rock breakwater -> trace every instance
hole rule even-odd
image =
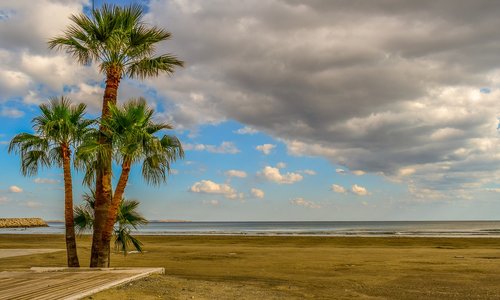
[[[48,225],[43,219],[39,218],[0,218],[0,228],[16,228],[37,227],[48,227]]]

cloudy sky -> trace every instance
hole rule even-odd
[[[222,220],[372,220],[497,219],[500,212],[500,133],[497,129],[500,110],[500,1],[394,1],[274,0],[258,1],[200,0],[96,1],[96,6],[106,3],[139,3],[147,10],[145,22],[166,28],[173,33],[173,39],[160,45],[158,53],[174,53],[187,63],[174,74],[144,81],[123,80],[119,93],[120,102],[142,95],[157,109],[159,119],[172,123],[186,150],[186,159],[175,163],[167,184],[157,187],[146,186],[136,168],[126,192],[128,198],[141,199],[141,211],[150,219]],[[61,219],[63,214],[62,181],[60,169],[48,169],[31,178],[20,176],[18,156],[7,154],[7,144],[16,133],[31,130],[30,120],[38,113],[38,106],[52,96],[67,95],[77,102],[87,103],[90,116],[97,116],[103,92],[103,77],[95,67],[77,65],[65,53],[48,51],[46,41],[61,32],[69,23],[68,15],[88,10],[91,2],[82,0],[5,0],[0,3],[0,144],[0,217],[27,216]],[[78,203],[83,192],[80,174],[76,174],[75,198]]]

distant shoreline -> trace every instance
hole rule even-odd
[[[47,222],[40,218],[0,218],[0,228],[23,228],[44,227],[48,227],[48,226]]]
[[[170,235],[209,236],[288,236],[355,237],[434,237],[442,238],[446,237],[455,238],[479,237],[500,238],[500,221],[484,221],[474,222],[468,221],[456,222],[450,221],[434,222],[202,222],[171,220],[152,220],[148,224],[138,228],[131,233],[135,235],[165,236]],[[49,227],[41,228],[7,228],[1,229],[0,233],[21,234],[37,233],[46,234],[64,234],[64,223],[49,223]],[[84,234],[91,234],[90,230]]]
[[[164,220],[148,220],[148,222],[153,223],[186,223],[191,222],[193,221],[185,220],[170,219],[166,219]]]
[[[194,221],[185,220],[167,219],[165,220],[148,220],[149,223],[189,223]],[[45,222],[50,223],[64,223],[64,221],[62,220],[48,220]]]

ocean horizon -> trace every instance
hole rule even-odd
[[[132,234],[141,235],[246,235],[263,236],[267,235],[294,236],[401,236],[428,237],[500,237],[500,221],[489,220],[487,221],[209,221],[167,221],[153,221],[134,230]],[[27,228],[0,228],[0,234],[64,234],[64,222],[48,222],[49,227]]]

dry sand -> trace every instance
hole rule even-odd
[[[112,266],[164,267],[167,275],[157,275],[119,288],[111,289],[95,295],[91,299],[354,299],[500,299],[500,240],[492,238],[429,238],[287,237],[203,236],[143,236],[146,254],[131,254],[125,258],[118,254],[112,254]],[[4,268],[36,266],[63,266],[65,262],[64,252],[0,259],[0,271]],[[26,248],[22,245],[30,245],[43,248],[64,246],[64,238],[60,236],[4,236],[0,237],[0,248]],[[85,237],[79,241],[79,253],[83,265],[88,263],[90,237]]]
[[[45,253],[50,253],[55,252],[64,251],[64,249],[0,249],[0,258],[29,255]]]

